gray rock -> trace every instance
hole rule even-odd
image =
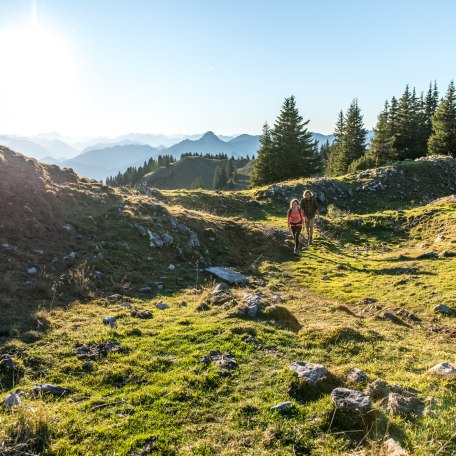
[[[160,300],[159,302],[155,304],[155,307],[161,310],[165,310],[166,309],[170,307],[167,304],[163,303],[164,302]]]
[[[275,295],[273,295],[271,299],[272,299],[272,302],[280,302],[281,300],[281,296],[277,294]]]
[[[449,316],[452,316],[456,314],[456,311],[445,304],[442,303],[434,307],[434,312],[438,312]]]
[[[112,300],[117,300],[121,299],[122,295],[120,294],[115,294],[108,296],[107,299]]]
[[[388,384],[384,381],[380,379],[378,379],[368,385],[365,391],[365,393],[373,399],[375,400],[378,399],[382,399],[386,397],[391,393],[391,389]]]
[[[215,362],[216,366],[227,369],[233,369],[237,367],[238,365],[236,361],[232,355],[226,354],[222,354]]]
[[[103,324],[104,324],[111,327],[112,328],[116,327],[117,323],[116,322],[116,317],[114,316],[108,316],[103,318]]]
[[[331,399],[334,403],[337,409],[344,411],[353,411],[357,412],[364,413],[368,412],[372,407],[372,402],[369,396],[358,391],[352,390],[345,388],[337,388],[332,391],[331,395]]]
[[[163,245],[166,247],[168,247],[172,245],[174,241],[174,238],[170,235],[166,233],[161,236],[163,241]]]
[[[443,362],[436,365],[428,370],[428,372],[442,376],[446,377],[447,376],[452,376],[450,377],[456,376],[456,369],[451,365],[447,362]]]
[[[211,267],[204,270],[230,283],[243,283],[247,281],[247,277],[238,272],[228,268],[220,267]]]
[[[282,414],[283,413],[289,410],[292,406],[293,405],[291,401],[286,401],[281,403],[280,403],[270,407],[270,411],[273,412],[277,411],[278,412]]]
[[[422,415],[425,406],[424,402],[420,399],[416,397],[409,397],[403,396],[397,393],[390,393],[388,397],[387,409],[389,413],[394,416],[397,415],[413,415],[418,416]]]
[[[368,377],[366,373],[360,369],[358,368],[354,368],[350,370],[350,371],[347,375],[347,380],[352,383],[359,383],[363,382],[368,381]]]
[[[31,267],[27,269],[27,273],[31,275],[33,275],[37,273],[37,268],[35,267]]]
[[[160,236],[156,233],[149,230],[147,230],[147,231],[149,238],[150,243],[150,247],[155,248],[159,248],[163,247],[164,243],[164,242]]]
[[[384,442],[384,448],[386,452],[386,456],[409,456],[409,453],[397,442],[392,438],[390,438]]]
[[[150,287],[142,287],[138,289],[139,292],[146,293],[151,291],[153,289]]]
[[[6,399],[3,404],[7,407],[10,408],[17,405],[21,405],[21,403],[22,403],[19,395],[15,393],[11,393]]]
[[[179,307],[187,307],[187,302],[184,300],[179,303]]]
[[[70,391],[68,388],[59,386],[58,385],[48,384],[38,384],[33,387],[32,392],[34,395],[38,395],[49,394],[56,396],[62,396],[69,393]]]
[[[323,365],[314,363],[309,363],[302,361],[297,361],[289,365],[289,369],[297,374],[298,378],[305,378],[309,384],[313,384],[317,383],[321,381],[325,378],[328,373],[327,369]]]
[[[142,319],[151,319],[153,315],[152,316],[152,312],[148,310],[140,311],[136,309],[135,309],[131,311],[131,316],[134,317]]]
[[[220,283],[218,283],[209,294],[209,296],[215,296],[222,293],[227,293],[231,294],[231,291],[226,283],[222,282]]]
[[[129,302],[125,302],[121,304],[122,307],[130,309],[128,308],[131,308],[131,303]]]
[[[148,233],[147,234],[147,230],[143,227],[137,224],[133,224],[133,227],[139,232],[141,236],[146,237]]]
[[[199,248],[200,246],[200,242],[196,233],[192,231],[191,230],[189,239],[188,244],[190,248]]]

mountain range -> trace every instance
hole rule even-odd
[[[186,135],[171,135],[131,133],[114,138],[98,137],[76,141],[53,132],[27,137],[8,135],[0,135],[0,143],[16,151],[49,164],[55,164],[61,167],[71,168],[81,176],[103,181],[108,177],[124,171],[129,167],[141,165],[150,158],[156,158],[161,154],[167,154],[179,159],[183,153],[194,152],[205,154],[225,154],[236,158],[256,155],[259,145],[259,135],[242,134],[235,136],[228,136],[216,135],[213,131],[209,131],[204,134]],[[312,133],[314,139],[320,144],[326,141],[333,142],[333,135],[324,135],[317,133]]]

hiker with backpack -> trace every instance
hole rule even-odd
[[[304,223],[306,228],[307,236],[307,246],[310,246],[313,242],[313,234],[314,224],[315,218],[319,218],[318,211],[318,206],[316,201],[311,191],[307,189],[304,191],[303,196],[300,203],[300,207],[303,213],[304,219]]]
[[[290,202],[290,206],[288,210],[287,223],[288,221],[288,231],[292,233],[295,245],[294,250],[294,254],[297,254],[299,250],[299,237],[301,232],[303,228],[304,220],[304,215],[302,209],[301,211],[299,200],[294,199]]]

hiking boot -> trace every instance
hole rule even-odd
[[[313,239],[311,238],[313,237],[309,238],[309,243],[308,241],[309,245],[311,245],[313,244]]]

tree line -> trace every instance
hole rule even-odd
[[[399,160],[413,159],[432,154],[456,156],[456,96],[453,80],[449,85],[445,96],[440,100],[436,82],[430,84],[426,93],[416,94],[415,88],[412,89],[407,85],[400,99],[393,97],[385,102],[384,108],[378,117],[371,143],[367,145],[367,131],[364,126],[363,117],[357,99],[353,100],[346,112],[340,111],[335,126],[333,144],[327,142],[321,145],[317,154],[317,146],[307,127],[309,119],[305,123],[299,113],[293,96],[285,99],[280,113],[272,128],[265,122],[260,140],[260,147],[251,182],[252,186],[268,184],[282,180],[309,176],[322,173],[331,176],[335,176],[358,170],[379,166]]]

